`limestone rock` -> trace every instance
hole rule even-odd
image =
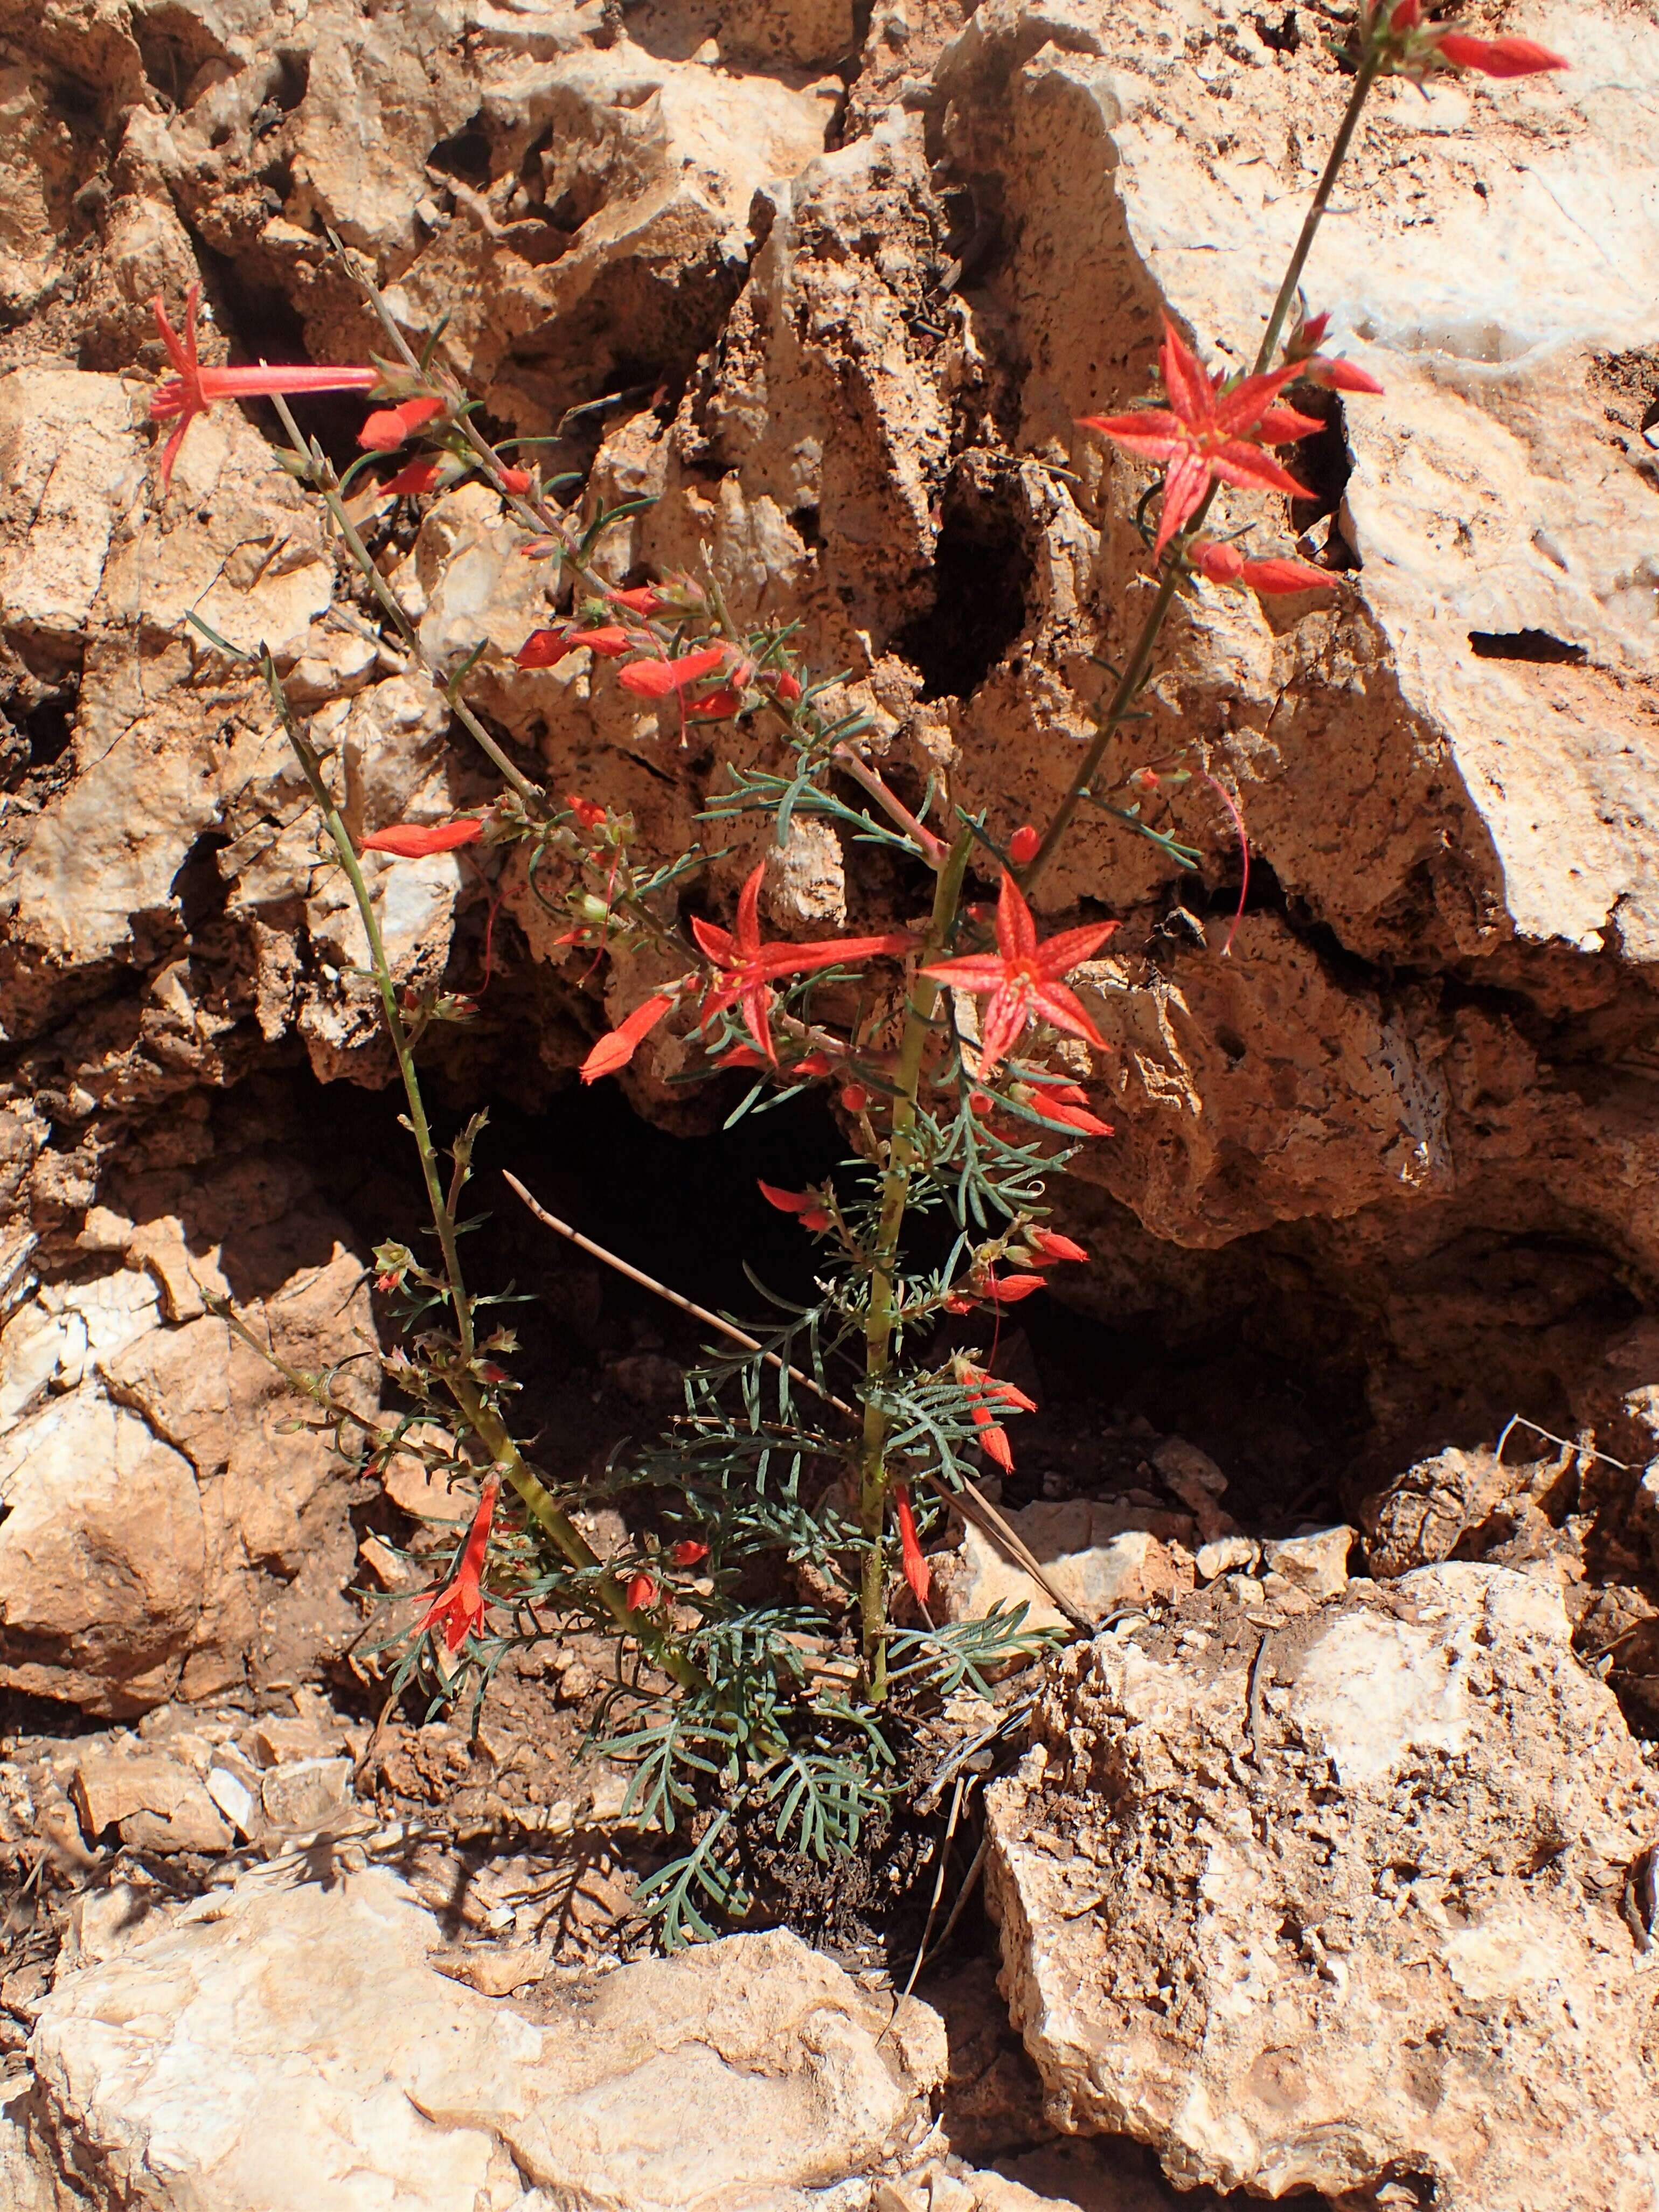
[[[1269,1592],[1273,1590],[1273,1577],[1319,1601],[1340,1596],[1348,1585],[1348,1565],[1356,1532],[1345,1523],[1328,1528],[1303,1530],[1288,1538],[1268,1542],[1263,1551]]]
[[[0,1448],[0,1491],[10,1509],[0,1527],[0,1682],[11,1688],[70,1699],[94,1711],[118,1715],[137,1712],[172,1694],[204,1602],[206,1540],[201,1499],[190,1462],[135,1414],[87,1389],[27,1416]]]
[[[1611,1695],[1574,1660],[1557,1589],[1501,1568],[1446,1564],[1385,1585],[1352,1584],[1345,1599],[1267,1629],[1205,1595],[1161,1628],[1121,1631],[1066,1656],[1038,1713],[1036,1745],[1016,1775],[989,1791],[988,1893],[1002,1929],[1005,1985],[1060,2124],[1073,2131],[1128,2132],[1155,2147],[1172,2179],[1279,2194],[1410,2186],[1453,2212],[1539,2212],[1566,2200],[1587,2212],[1639,2212],[1659,2190],[1652,1945],[1641,1877],[1659,1833],[1659,1783],[1630,1738]]]
[[[1518,1478],[1488,1450],[1468,1451],[1451,1446],[1409,1468],[1364,1502],[1360,1510],[1368,1564],[1374,1575],[1390,1576],[1449,1558],[1461,1537],[1515,1488]]]
[[[356,1624],[340,1596],[354,1560],[342,1468],[325,1438],[290,1429],[297,1402],[283,1377],[204,1306],[202,1293],[241,1291],[244,1316],[262,1328],[268,1300],[277,1347],[302,1370],[333,1367],[373,1340],[368,1284],[344,1224],[321,1206],[300,1163],[270,1152],[185,1177],[158,1176],[131,1200],[137,1219],[105,1209],[91,1239],[102,1269],[37,1287],[0,1335],[0,1408],[13,1417],[0,1441],[0,1492],[11,1510],[0,1526],[0,1681],[117,1716],[137,1713],[179,1691],[188,1698],[310,1663],[331,1636],[343,1642]],[[365,1413],[377,1401],[374,1374],[360,1359],[342,1370],[337,1386]]]
[[[1166,1541],[1142,1523],[1158,1517],[1139,1509],[1079,1500],[1036,1504],[1006,1515],[1060,1591],[1091,1620],[1098,1620],[1116,1607],[1171,1601],[1194,1586],[1192,1559],[1172,1537]],[[1028,1626],[1062,1627],[1064,1618],[1026,1572],[1012,1564],[974,1524],[969,1523],[958,1553],[934,1563],[945,1617],[955,1620],[983,1617],[996,1606],[1028,1605]]]
[[[40,2139],[83,2186],[155,2212],[359,2212],[392,2200],[411,2212],[487,2203],[494,2212],[534,2212],[551,2203],[602,2203],[629,2212],[863,2212],[875,2179],[919,2165],[933,2135],[928,2100],[945,2072],[944,2035],[935,2015],[914,2000],[897,2023],[833,1964],[783,1933],[738,1936],[617,1972],[586,1988],[545,1994],[534,2022],[435,1971],[438,1925],[392,1875],[374,1869],[318,1887],[283,1861],[60,1983],[44,2005],[30,2051],[39,2075]]]
[[[73,1790],[86,1834],[94,1842],[112,1824],[118,1826],[124,1844],[164,1851],[216,1851],[228,1847],[233,1837],[206,1789],[189,1769],[167,1756],[106,1754],[82,1758],[76,1770]]]

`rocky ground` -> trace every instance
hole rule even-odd
[[[1217,362],[1252,347],[1343,95],[1320,7],[1225,0],[0,0],[0,2194],[27,2212],[554,2205],[1114,2211],[1316,2191],[1342,2207],[1650,2212],[1659,2202],[1659,1328],[1654,498],[1659,485],[1658,21],[1652,0],[1474,0],[1470,20],[1542,37],[1571,76],[1378,97],[1308,280],[1347,350],[1382,377],[1382,401],[1331,402],[1316,497],[1279,519],[1346,582],[1330,606],[1212,597],[1180,615],[1146,723],[1116,768],[1179,743],[1237,793],[1250,829],[1249,899],[1224,815],[1194,783],[1158,818],[1210,856],[1176,874],[1150,844],[1089,826],[1044,884],[1054,913],[1121,918],[1084,980],[1114,1051],[1089,1076],[1115,1130],[1063,1197],[1097,1256],[999,1349],[1037,1399],[1002,1502],[1054,1580],[1092,1618],[1120,1618],[1000,1686],[992,1763],[929,1809],[902,1895],[650,1957],[631,1912],[647,1846],[584,1747],[599,1656],[510,1670],[477,1726],[393,1709],[363,1644],[374,1604],[396,1601],[449,1539],[413,1462],[350,1477],[204,1293],[295,1361],[375,1393],[368,1260],[414,1223],[403,1143],[338,884],[257,690],[185,617],[271,648],[373,826],[471,804],[493,788],[273,456],[259,410],[221,409],[192,430],[165,506],[143,424],[159,362],[147,302],[200,280],[205,351],[246,359],[359,360],[372,342],[328,240],[364,256],[502,434],[541,436],[590,498],[654,502],[608,534],[610,573],[708,563],[738,613],[798,614],[813,665],[872,718],[889,775],[918,792],[933,765],[1000,823],[1042,817],[1137,613],[1141,475],[1075,431],[1146,389],[1161,310]],[[489,1104],[483,1171],[514,1167],[550,1203],[716,1304],[745,1297],[738,1249],[787,1291],[798,1263],[756,1170],[798,1184],[835,1155],[810,1115],[771,1115],[758,1154],[647,1049],[624,1080],[635,1121],[570,1071],[650,978],[565,965],[517,863],[440,854],[375,875],[400,975],[481,994],[429,1072],[444,1112]],[[764,758],[742,726],[679,747],[579,657],[521,672],[511,655],[548,611],[518,532],[479,487],[371,525],[384,571],[440,668],[482,647],[471,695],[508,750],[556,787],[630,808],[646,847],[713,846],[718,905],[753,863],[732,825],[695,822],[724,764]],[[577,1475],[656,1419],[696,1337],[500,1210],[480,1250],[530,1288],[522,1404]],[[770,890],[787,933],[906,919],[915,889],[860,850],[799,832]],[[1042,1601],[972,1531],[936,1562],[950,1607]],[[899,2006],[933,1881],[968,1899],[915,1996]],[[354,416],[314,402],[307,422],[348,452]]]

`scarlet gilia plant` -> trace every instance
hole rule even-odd
[[[285,464],[316,490],[403,654],[429,674],[504,785],[489,812],[348,832],[328,761],[289,703],[268,654],[260,665],[360,913],[433,1222],[431,1249],[382,1245],[375,1277],[402,1329],[384,1369],[401,1410],[386,1423],[361,1419],[324,1377],[284,1370],[362,1461],[412,1450],[458,1484],[458,1552],[446,1577],[388,1626],[396,1688],[419,1674],[441,1696],[483,1688],[505,1651],[583,1622],[616,1637],[608,1748],[635,1768],[632,1803],[675,1842],[643,1895],[672,1943],[748,1906],[749,1841],[761,1834],[821,1857],[854,1849],[896,1790],[915,1732],[951,1693],[1036,1644],[1020,1609],[939,1623],[928,1552],[955,1510],[1020,1548],[975,1478],[1017,1465],[1010,1424],[1035,1401],[993,1368],[1003,1315],[1089,1255],[1048,1220],[1047,1184],[1081,1144],[1111,1139],[1078,1073],[1108,1052],[1097,1013],[1107,919],[1040,933],[1030,897],[1081,805],[1092,805],[1189,866],[1198,856],[1141,817],[1145,796],[1208,775],[1177,758],[1138,769],[1125,788],[1096,791],[1105,749],[1135,712],[1176,599],[1218,588],[1273,595],[1340,588],[1340,577],[1273,540],[1272,515],[1222,533],[1207,526],[1220,487],[1279,501],[1299,492],[1294,450],[1320,426],[1315,395],[1376,396],[1377,380],[1326,343],[1329,317],[1298,307],[1302,270],[1365,102],[1378,78],[1463,68],[1500,77],[1565,66],[1528,40],[1477,37],[1415,0],[1364,0],[1344,43],[1351,96],[1249,369],[1218,374],[1172,319],[1163,331],[1159,400],[1080,419],[1129,465],[1154,465],[1139,503],[1152,589],[1146,616],[1067,788],[1046,823],[995,824],[963,809],[941,775],[914,806],[887,781],[864,720],[834,711],[840,690],[799,666],[787,626],[739,623],[711,580],[674,576],[623,585],[598,566],[595,547],[626,508],[594,511],[489,443],[464,392],[409,343],[365,277],[388,348],[371,370],[214,372],[196,366],[192,294],[182,342],[161,321],[177,372],[153,412],[173,420],[163,482],[189,421],[217,398],[270,393],[293,441]],[[582,1495],[516,1440],[511,1418],[513,1337],[465,1283],[458,1244],[480,1115],[441,1159],[426,1121],[415,1049],[432,1024],[469,1016],[459,996],[402,997],[388,969],[367,872],[453,852],[489,868],[510,848],[574,962],[648,953],[657,983],[586,1054],[582,1080],[602,1084],[673,1030],[682,1083],[744,1082],[730,1121],[812,1086],[838,1109],[850,1148],[842,1168],[813,1189],[760,1188],[812,1243],[816,1297],[750,1327],[704,1315],[719,1343],[686,1380],[684,1411],[655,1445],[617,1455],[603,1485],[637,1532],[617,1558],[596,1559],[574,1519]],[[590,672],[653,711],[669,749],[697,726],[748,720],[771,736],[769,764],[728,769],[706,816],[757,846],[728,922],[714,918],[700,848],[659,865],[641,860],[630,817],[583,794],[550,795],[515,765],[466,701],[470,669],[435,670],[363,535],[400,500],[431,497],[470,472],[495,486],[545,568],[550,619],[517,652],[526,672],[586,654]],[[902,855],[933,884],[927,912],[896,926],[805,941],[767,934],[764,856],[803,815]],[[342,476],[293,423],[284,393],[325,388],[373,392],[360,459]],[[995,888],[994,912],[968,896],[971,877]],[[811,1599],[754,1594],[798,1584]]]

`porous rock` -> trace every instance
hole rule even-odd
[[[1629,1735],[1612,1696],[1573,1658],[1557,1586],[1500,1568],[1451,1563],[1371,1585],[1293,1620],[1230,1609],[1206,1593],[1162,1628],[1123,1630],[1067,1655],[1038,1711],[1036,1744],[1016,1775],[989,1791],[988,1895],[1001,1925],[1005,1986],[1060,2124],[1075,2132],[1127,2132],[1154,2146],[1173,2179],[1273,2194],[1413,2186],[1452,2212],[1543,2212],[1566,2201],[1589,2212],[1647,2212],[1658,2189],[1658,1971],[1641,1875],[1659,1834],[1659,1781]]]
[[[317,1886],[283,1861],[60,1982],[44,2005],[30,2051],[39,2079],[33,2137],[45,2162],[112,2202],[164,2212],[363,2212],[393,2201],[407,2212],[489,2205],[492,2212],[536,2212],[551,2203],[605,2204],[623,2212],[865,2212],[874,2180],[920,2165],[933,2135],[929,2101],[945,2069],[938,2017],[914,2000],[894,2021],[890,2000],[868,1998],[842,1970],[783,1932],[738,1936],[540,1996],[535,2021],[445,1977],[428,1962],[440,1929],[398,1878],[374,1869]]]
[[[293,1427],[295,1401],[280,1373],[204,1302],[240,1290],[243,1314],[295,1367],[313,1372],[337,1366],[342,1401],[366,1414],[378,1400],[374,1370],[356,1357],[373,1338],[368,1285],[346,1225],[321,1202],[301,1163],[276,1152],[258,1151],[202,1174],[150,1176],[129,1193],[130,1213],[99,1208],[80,1269],[66,1281],[31,1285],[0,1335],[0,1370],[9,1419],[0,1446],[0,1683],[116,1717],[137,1714],[178,1692],[190,1698],[306,1667],[355,1626],[340,1597],[355,1552],[345,1512],[346,1474],[325,1438]]]
[[[1060,1592],[1091,1620],[1101,1620],[1115,1607],[1170,1601],[1194,1586],[1192,1559],[1170,1530],[1178,1516],[1084,1500],[1034,1504],[1006,1516]],[[945,1617],[953,1620],[982,1618],[995,1607],[1026,1605],[1028,1626],[1061,1627],[1065,1619],[1029,1574],[1006,1559],[1000,1549],[974,1524],[968,1523],[958,1552],[934,1563]],[[1150,1520],[1163,1523],[1163,1535],[1145,1525]]]

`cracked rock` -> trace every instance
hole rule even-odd
[[[1500,1567],[1450,1564],[1350,1588],[1344,1600],[1294,1617],[1228,1609],[1207,1592],[1158,1629],[1125,1629],[1066,1656],[1036,1716],[1037,1742],[1017,1773],[989,1792],[988,1895],[1001,1927],[1005,1990],[1044,2081],[1050,2118],[1073,2133],[1128,2133],[1153,2146],[1178,2185],[1335,2194],[1409,2185],[1446,2212],[1648,2212],[1659,2191],[1658,1960],[1638,1894],[1659,1829],[1659,1779],[1629,1735],[1613,1698],[1573,1657],[1558,1588]]]

